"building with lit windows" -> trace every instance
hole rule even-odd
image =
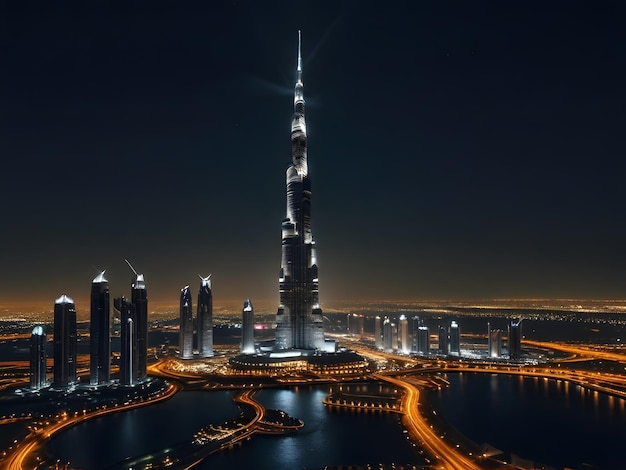
[[[63,295],[55,300],[54,313],[53,362],[53,388],[66,388],[75,384],[77,380],[76,370],[77,348],[76,312],[74,302],[68,295]]]
[[[180,357],[183,359],[189,359],[193,358],[193,312],[191,292],[189,286],[185,286],[181,291],[180,296],[180,319],[179,342]]]
[[[30,339],[30,388],[33,390],[37,390],[43,387],[47,386],[46,371],[47,356],[45,348],[47,340],[44,330],[42,326],[35,326],[32,331]]]
[[[111,357],[111,338],[110,297],[108,280],[104,277],[104,270],[92,281],[90,301],[90,385],[96,385],[105,384],[110,381]]]

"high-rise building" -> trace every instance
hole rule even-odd
[[[488,354],[490,358],[500,358],[502,349],[502,329],[492,329],[489,331],[488,344]]]
[[[409,335],[411,346],[411,352],[417,352],[418,350],[417,344],[418,332],[418,327],[421,325],[419,316],[414,316],[410,318],[409,325]]]
[[[522,319],[518,320],[511,320],[509,325],[508,338],[508,346],[509,356],[510,360],[520,360],[521,356],[521,347],[522,329],[521,325]]]
[[[417,336],[417,353],[424,355],[428,355],[430,350],[430,341],[429,330],[427,326],[422,325],[418,327]]]
[[[383,339],[381,325],[381,320],[380,316],[375,316],[374,323],[374,335],[375,347],[378,349],[383,349]]]
[[[37,390],[47,385],[46,376],[46,365],[47,357],[45,348],[47,339],[42,326],[35,326],[32,331],[30,341],[30,389]]]
[[[200,276],[201,281],[198,295],[197,316],[197,331],[199,356],[202,358],[211,357],[214,355],[213,346],[213,325],[212,294],[210,274],[204,278]]]
[[[189,286],[185,286],[181,291],[180,298],[180,322],[179,339],[180,357],[184,359],[189,359],[193,358],[193,318],[192,299]]]
[[[446,355],[449,353],[449,345],[447,328],[443,325],[439,325],[438,330],[438,350],[439,354]]]
[[[109,285],[102,271],[92,282],[90,305],[90,384],[95,385],[107,383],[110,381],[110,365],[111,351],[110,328],[110,302]]]
[[[410,347],[408,327],[408,321],[405,315],[401,315],[399,318],[399,341],[400,349],[403,354],[408,354],[410,351]]]
[[[114,306],[120,315],[120,373],[119,380],[121,385],[131,385],[136,382],[137,372],[137,341],[135,323],[136,325],[133,305],[126,298],[123,297],[114,299]]]
[[[397,349],[397,335],[394,335],[394,324],[390,320],[388,316],[384,317],[382,328],[383,330],[383,349],[388,352],[391,352]]]
[[[134,329],[136,337],[136,353],[137,361],[136,380],[141,381],[147,378],[147,373],[148,315],[148,302],[146,285],[143,274],[139,274],[133,269],[135,276],[131,284],[131,301],[134,313]]]
[[[54,311],[53,366],[53,386],[56,388],[65,388],[75,384],[77,380],[76,371],[77,338],[76,317],[76,312],[74,302],[68,295],[63,295],[55,301]]]
[[[456,321],[452,321],[450,326],[449,333],[449,352],[453,354],[460,355],[460,329],[458,324]]]
[[[254,311],[250,299],[246,299],[242,311],[242,328],[241,351],[242,354],[252,354],[255,352],[254,337]]]
[[[364,332],[364,316],[359,314],[348,314],[347,318],[348,324],[348,332],[352,335],[358,336],[362,336]]]
[[[294,95],[294,112],[291,126],[292,164],[286,169],[286,182],[287,204],[286,216],[282,223],[282,252],[279,285],[280,302],[276,318],[277,323],[275,345],[275,349],[334,350],[334,342],[324,340],[323,317],[319,302],[318,270],[315,247],[311,229],[311,182],[308,174],[307,151],[307,135],[305,119],[305,102],[303,94],[302,63],[299,35],[297,67],[297,76]]]

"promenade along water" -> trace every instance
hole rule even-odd
[[[577,385],[538,378],[489,374],[449,373],[450,387],[426,394],[429,403],[441,417],[463,434],[478,444],[487,443],[503,451],[515,454],[520,457],[557,468],[590,469],[615,469],[626,468],[626,454],[623,449],[626,438],[626,400],[583,389]]]

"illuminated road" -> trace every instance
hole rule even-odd
[[[587,347],[574,346],[564,343],[544,342],[529,340],[524,340],[522,344],[535,347],[555,350],[590,359],[598,359],[622,362],[626,362],[626,354],[613,352],[608,352],[604,350],[594,349]]]
[[[11,470],[31,470],[36,467],[36,463],[31,461],[36,458],[39,449],[45,445],[46,441],[61,431],[84,421],[98,417],[106,414],[123,411],[143,406],[151,405],[170,398],[180,390],[180,386],[170,382],[168,388],[163,392],[142,402],[130,403],[125,405],[113,406],[103,409],[96,410],[92,412],[73,416],[67,415],[59,421],[39,429],[32,431],[27,435],[25,439],[17,444],[15,450],[7,456],[4,468]]]
[[[410,435],[418,440],[434,458],[444,464],[446,468],[458,470],[474,469],[478,470],[482,468],[469,458],[463,455],[456,449],[448,445],[441,436],[438,435],[425,420],[419,411],[419,389],[414,385],[401,378],[388,376],[381,374],[374,374],[373,378],[388,382],[402,388],[405,392],[401,405],[401,411],[404,415],[403,422]]]

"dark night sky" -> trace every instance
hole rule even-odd
[[[280,259],[280,223],[285,211],[284,170],[291,157],[289,139],[298,29],[302,29],[310,170],[313,186],[313,228],[318,248],[322,306],[349,299],[513,298],[517,297],[624,298],[626,294],[626,167],[624,160],[626,117],[626,7],[620,2],[535,1],[327,2],[231,2],[158,3],[85,2],[72,8],[3,6],[1,11],[0,198],[4,221],[0,229],[0,302],[52,300],[62,293],[84,300],[97,267],[106,269],[114,295],[128,295],[131,273],[122,260],[128,257],[146,276],[150,299],[177,302],[179,289],[190,282],[195,291],[199,274],[213,273],[214,299],[278,299],[277,276]]]

